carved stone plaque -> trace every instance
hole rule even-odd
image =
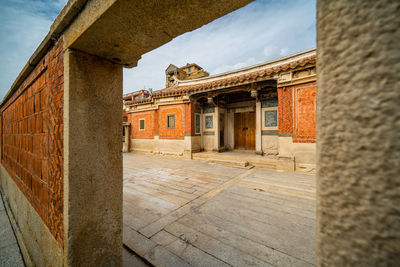
[[[268,110],[270,111],[265,111],[265,127],[276,127],[277,125],[277,110]]]
[[[210,129],[214,128],[213,127],[213,116],[206,116],[205,119],[205,128]]]

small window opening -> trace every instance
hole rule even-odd
[[[175,129],[175,114],[171,114],[167,115],[167,128],[170,129]]]
[[[139,122],[139,128],[140,130],[144,130],[145,128],[145,120],[144,119],[140,119]]]

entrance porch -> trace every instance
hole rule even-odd
[[[277,87],[276,80],[266,80],[268,81],[259,82],[233,87],[229,87],[209,92],[193,93],[190,97],[194,104],[194,108],[196,115],[195,120],[196,136],[193,140],[192,152],[209,151],[219,152],[224,151],[240,150],[251,151],[259,155],[268,154],[278,155],[278,118],[277,114],[278,106]]]

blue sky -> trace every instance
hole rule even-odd
[[[316,0],[289,0],[285,1],[263,0],[256,0],[245,7],[229,14],[194,31],[181,35],[170,42],[142,56],[137,67],[130,69],[124,69],[124,93],[146,88],[161,89],[165,86],[165,69],[170,63],[180,66],[190,63],[196,63],[212,74],[219,73],[263,62],[312,48],[316,46]],[[52,22],[67,1],[63,0],[0,0],[0,75],[0,98],[1,100],[27,61],[48,31]]]

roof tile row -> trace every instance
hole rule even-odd
[[[298,67],[302,67],[308,64],[316,64],[316,56],[314,55],[296,61],[263,70],[253,72],[223,79],[215,81],[196,84],[184,86],[177,86],[164,89],[154,92],[151,98],[147,98],[142,100],[137,100],[124,102],[128,105],[133,104],[143,104],[152,102],[152,98],[159,98],[167,97],[172,96],[177,96],[190,93],[194,93],[209,90],[215,88],[240,85],[242,83],[246,83],[254,81],[259,78],[268,77],[274,74],[291,69],[294,69]]]

